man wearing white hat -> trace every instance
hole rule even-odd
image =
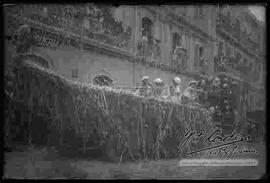
[[[149,82],[149,77],[147,76],[143,76],[141,80],[142,84],[136,92],[136,95],[141,96],[147,97],[152,96],[152,86]]]
[[[163,99],[167,99],[169,97],[170,93],[169,89],[166,85],[161,79],[162,78],[156,78],[154,81],[154,85],[155,83],[153,90],[154,97]]]
[[[170,91],[171,97],[173,100],[179,100],[181,96],[182,93],[181,90],[180,86],[181,80],[179,77],[174,77],[173,82],[173,86],[170,87]]]

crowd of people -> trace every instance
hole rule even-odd
[[[214,68],[216,72],[219,71],[229,71],[228,69],[230,68],[238,71],[239,72],[243,72],[241,73],[248,74],[252,69],[252,65],[250,64],[248,64],[247,60],[235,57],[231,57],[222,55],[220,56],[215,56],[214,61]]]
[[[237,107],[235,105],[235,100],[232,96],[234,95],[231,87],[232,87],[231,83],[228,78],[221,79],[215,76],[211,76],[207,79],[194,80],[190,81],[185,89],[181,86],[181,79],[178,77],[174,77],[172,81],[172,85],[168,86],[161,78],[156,78],[153,84],[150,83],[150,78],[147,76],[143,76],[141,80],[141,84],[138,88],[136,92],[136,96],[141,96],[149,98],[167,99],[175,101],[183,104],[187,104],[199,106],[203,107],[216,114],[220,113],[217,111],[230,112]]]
[[[157,78],[155,79],[153,84],[150,83],[150,78],[147,76],[143,76],[141,80],[141,84],[137,90],[135,95],[151,98],[165,99],[169,99],[182,103],[191,103],[195,105],[199,105],[201,95],[197,93],[202,93],[206,91],[204,91],[206,83],[205,81],[196,81],[194,80],[189,82],[187,87],[183,90],[181,86],[181,79],[178,77],[174,77],[172,81],[172,85],[168,86],[161,78]]]

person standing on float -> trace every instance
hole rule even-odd
[[[173,80],[173,84],[170,88],[170,91],[171,99],[175,101],[179,101],[181,99],[181,95],[182,95],[180,83],[181,83],[181,79],[179,77],[175,77]]]
[[[154,97],[160,99],[167,99],[169,97],[170,93],[170,91],[166,84],[159,78],[156,78],[154,81],[153,93]]]
[[[138,96],[149,97],[153,95],[152,90],[152,86],[149,82],[149,77],[147,76],[143,76],[141,80],[142,83],[140,87],[139,88],[138,90],[137,88],[136,95]]]

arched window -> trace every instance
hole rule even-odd
[[[199,58],[203,56],[204,55],[204,51],[203,47],[199,47]]]
[[[103,75],[98,75],[94,77],[93,82],[95,85],[104,86],[112,86],[113,84],[113,80],[110,76],[102,74]]]
[[[143,35],[149,38],[151,36],[152,36],[153,23],[149,18],[145,17],[143,17],[142,20],[142,35]]]

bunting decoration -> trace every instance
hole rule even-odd
[[[79,83],[68,80],[56,74],[52,71],[34,64],[24,59],[17,57],[16,65],[13,70],[15,78],[11,79],[13,86],[11,98],[7,103],[12,108],[5,118],[5,125],[6,129],[10,129],[7,138],[11,144],[22,134],[13,133],[13,131],[25,124],[29,124],[27,128],[30,135],[21,138],[27,143],[38,143],[36,137],[40,130],[45,131],[44,139],[54,139],[42,144],[47,146],[54,145],[58,147],[67,146],[78,149],[86,153],[88,147],[95,147],[100,148],[104,156],[112,160],[117,160],[122,159],[124,149],[129,150],[127,154],[131,160],[137,160],[145,158],[150,159],[174,158],[184,155],[178,152],[177,147],[184,137],[185,132],[191,128],[204,131],[202,132],[208,134],[212,130],[210,119],[206,110],[202,108],[194,106],[187,106],[171,102],[171,101],[150,100],[136,96],[133,92],[120,89],[114,89],[110,87]],[[46,127],[38,130],[33,130],[34,126],[39,126],[41,122],[36,120],[36,114],[42,117]],[[27,122],[31,117],[31,123]],[[183,148],[181,153],[186,152]]]

